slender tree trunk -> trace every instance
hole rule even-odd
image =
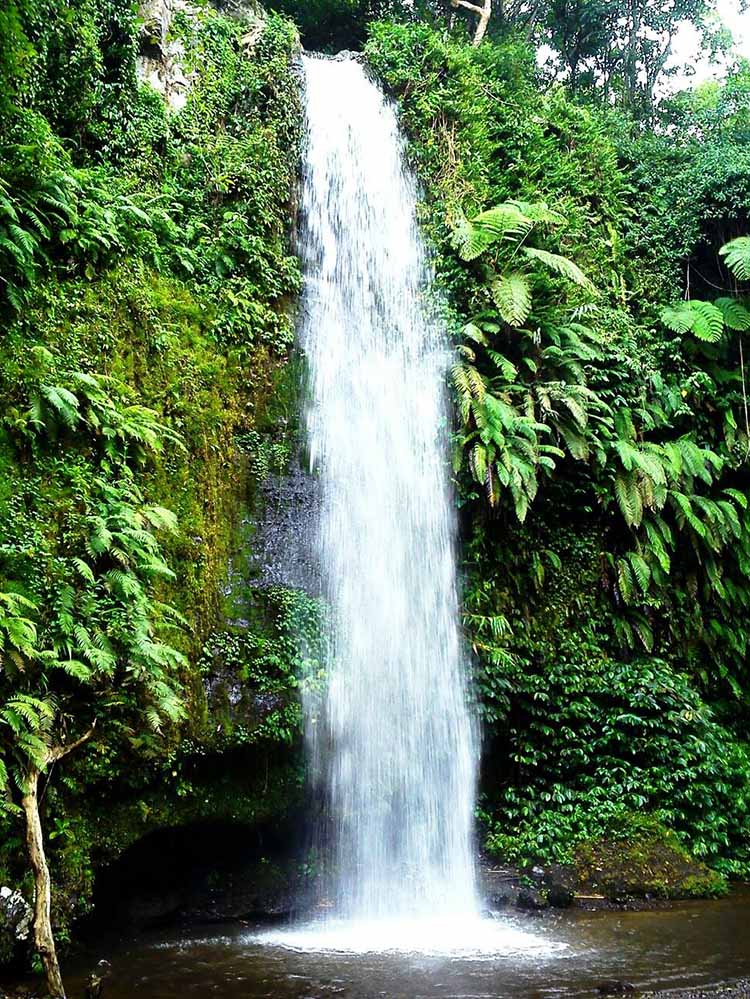
[[[22,797],[22,808],[25,817],[27,850],[35,886],[34,917],[34,941],[45,971],[48,992],[53,999],[66,999],[51,923],[51,878],[45,852],[38,797],[39,779],[42,772],[48,765],[58,761],[88,741],[94,733],[96,721],[84,734],[70,743],[49,747],[42,766],[27,764],[26,781]]]
[[[492,0],[483,0],[483,4],[471,2],[471,0],[451,0],[452,7],[462,7],[477,15],[479,19],[477,25],[472,45],[477,48],[481,43],[485,35],[490,19],[492,11]]]
[[[492,0],[485,0],[478,22],[473,41],[473,46],[478,47],[481,43],[485,35],[490,20],[492,9]]]
[[[40,770],[32,766],[27,773],[27,785],[22,797],[22,806],[26,822],[26,841],[29,859],[34,878],[35,890],[34,913],[34,935],[35,945],[44,966],[48,990],[53,999],[66,999],[51,924],[51,879],[45,853],[39,808],[38,793]]]

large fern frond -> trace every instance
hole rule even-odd
[[[517,205],[509,202],[494,207],[476,216],[471,220],[462,215],[453,227],[453,242],[463,260],[470,261],[475,259],[501,239],[508,236],[520,237],[526,235],[534,225],[534,221],[521,212]]]
[[[750,330],[750,310],[744,305],[736,299],[727,297],[722,297],[715,300],[714,305],[721,311],[726,327],[734,331],[742,332]]]
[[[578,266],[567,257],[534,247],[525,247],[524,252],[527,257],[542,264],[552,271],[562,276],[576,284],[594,291],[594,285]]]
[[[680,303],[677,307],[667,307],[661,310],[660,318],[666,327],[679,334],[690,332],[702,341],[714,343],[720,340],[724,331],[724,316],[721,310],[711,303],[697,300],[693,300]]]
[[[744,236],[730,241],[722,246],[718,253],[724,258],[729,269],[738,280],[743,281],[750,280],[750,237]]]
[[[496,278],[491,285],[491,291],[493,299],[503,320],[511,326],[522,326],[528,318],[531,310],[531,292],[527,278],[518,271]]]

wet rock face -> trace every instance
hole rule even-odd
[[[181,910],[181,917],[190,922],[214,922],[256,920],[271,922],[289,919],[312,903],[311,887],[300,873],[298,864],[288,858],[263,858],[245,864],[230,872],[225,872],[220,883],[212,883],[210,877],[194,885],[192,891],[184,901]]]
[[[250,920],[271,922],[288,919],[313,905],[312,882],[307,874],[299,846],[270,828],[265,829],[215,824],[197,824],[192,827],[161,831],[139,842],[100,879],[97,910],[111,915],[113,922],[139,929],[176,923],[193,924]]]
[[[139,41],[139,52],[137,67],[139,80],[148,84],[163,95],[170,108],[177,111],[183,107],[192,81],[181,68],[185,50],[180,42],[168,39],[173,16],[179,11],[193,12],[195,8],[184,0],[144,0],[139,11],[142,22]]]
[[[188,0],[143,0],[138,11],[142,23],[139,40],[139,54],[137,62],[138,78],[162,94],[171,109],[177,111],[184,107],[194,76],[185,72],[183,65],[185,52],[181,42],[170,37],[170,29],[175,16],[179,11],[196,17],[200,8]],[[242,40],[245,50],[250,51],[261,36],[265,22],[265,18],[259,6],[250,0],[240,3],[230,3],[226,5],[227,13],[239,16],[248,21],[248,29]]]
[[[316,542],[320,511],[320,480],[296,463],[285,476],[270,476],[261,488],[260,508],[253,518],[255,531],[250,569],[256,577],[255,584],[263,587],[280,586],[303,590],[313,597],[321,594],[321,574]]]
[[[10,959],[20,943],[25,942],[29,937],[31,929],[33,914],[30,906],[19,890],[4,886],[0,888],[0,960]]]
[[[518,908],[529,911],[539,911],[547,909],[550,905],[549,900],[545,892],[536,889],[526,888],[522,888],[517,895],[515,903]]]

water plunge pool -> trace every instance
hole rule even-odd
[[[479,953],[439,952],[447,937],[425,931],[420,950],[393,952],[369,951],[366,936],[352,940],[318,937],[318,950],[310,930],[224,925],[171,929],[98,943],[86,959],[67,969],[71,996],[82,995],[86,974],[100,957],[112,962],[112,979],[107,983],[106,998],[180,999],[215,996],[225,999],[316,999],[335,995],[359,999],[418,999],[432,997],[484,999],[490,997],[596,996],[602,983],[630,983],[636,991],[699,989],[750,977],[750,891],[745,889],[724,900],[679,903],[651,911],[586,911],[577,909],[489,921],[477,942]],[[493,932],[498,935],[496,953],[484,947]],[[456,925],[456,939],[461,940],[461,926]]]

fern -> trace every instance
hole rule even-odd
[[[727,328],[739,332],[750,330],[750,310],[740,302],[735,299],[726,297],[721,297],[714,302],[714,305],[721,311],[724,323]]]
[[[512,326],[522,326],[528,318],[531,310],[531,294],[528,281],[524,275],[518,272],[500,276],[493,281],[491,288],[493,299],[503,320]]]
[[[545,250],[533,247],[525,247],[523,252],[526,256],[534,261],[539,262],[554,272],[559,274],[572,282],[589,290],[594,290],[594,286],[591,282],[576,264],[568,258]]]
[[[733,275],[740,281],[750,280],[750,237],[744,236],[735,239],[723,245],[719,251]]]
[[[544,202],[538,202],[532,203],[528,202],[515,201],[513,202],[522,214],[530,219],[535,223],[541,223],[555,225],[564,225],[567,220],[562,214],[553,210]]]
[[[695,316],[692,331],[697,338],[706,342],[714,343],[720,340],[724,331],[724,317],[721,310],[711,303],[698,301],[690,303]]]
[[[642,556],[635,552],[630,551],[627,556],[635,578],[637,581],[642,593],[647,594],[651,577],[651,571],[647,563]]]
[[[619,591],[624,603],[630,603],[634,594],[634,582],[631,568],[627,561],[623,559],[619,559],[617,563],[617,579]]]
[[[627,525],[635,528],[640,525],[643,515],[643,503],[634,473],[630,472],[616,476],[615,481],[615,494],[621,512]]]
[[[724,332],[724,315],[721,309],[711,303],[697,300],[684,302],[676,307],[667,307],[661,310],[661,320],[671,331],[681,334],[692,332],[697,338],[706,342],[714,343],[720,340]]]
[[[523,236],[533,228],[534,221],[522,212],[516,204],[506,203],[487,210],[474,217],[471,222],[462,215],[453,229],[453,242],[463,260],[472,261],[485,252],[499,240],[509,236]]]

